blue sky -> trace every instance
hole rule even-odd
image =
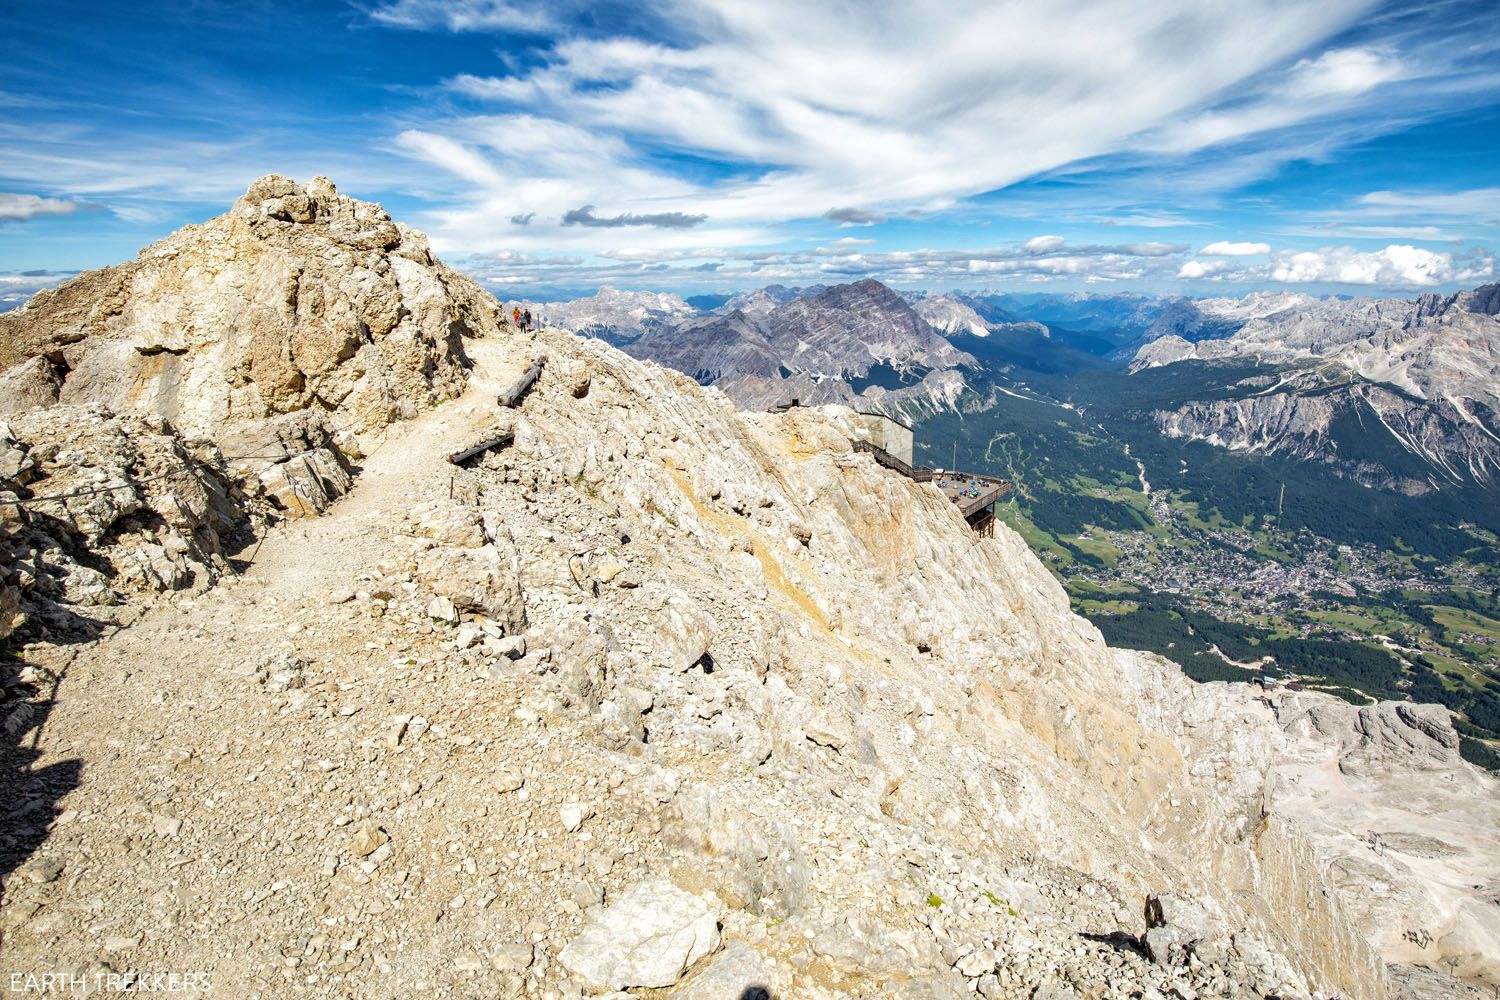
[[[0,299],[14,301],[67,272],[118,262],[179,226],[223,212],[257,174],[323,175],[427,232],[442,255],[504,295],[548,296],[606,285],[691,292],[878,277],[900,287],[1173,292],[1207,296],[1283,287],[1316,292],[1404,294],[1494,281],[1500,229],[1500,26],[1493,1],[1383,4],[1363,0],[987,4],[676,0],[659,4],[406,0],[283,3],[196,0],[145,12],[102,3],[8,4],[0,14]]]

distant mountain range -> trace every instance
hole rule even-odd
[[[506,304],[529,310],[552,326],[599,338],[618,346],[636,340],[650,330],[663,326],[671,327],[699,316],[699,310],[675,294],[638,291],[624,291],[604,286],[595,295],[568,301],[542,303],[526,300]]]
[[[1444,482],[1495,484],[1500,474],[1500,284],[1448,296],[1427,295],[1415,300],[1325,300],[1304,296],[1250,296],[1243,300],[1217,299],[1195,303],[1198,312],[1235,331],[1225,338],[1194,341],[1168,334],[1143,345],[1129,367],[1131,371],[1198,362],[1230,371],[1247,362],[1273,367],[1275,375],[1258,375],[1246,381],[1226,382],[1221,398],[1199,400],[1155,415],[1162,432],[1238,449],[1261,450],[1323,460],[1372,485],[1422,494]],[[1403,473],[1394,473],[1389,463],[1370,462],[1387,451],[1408,453],[1420,462]]]
[[[1241,298],[1191,299],[1130,294],[899,293],[872,279],[849,284],[796,289],[775,285],[727,298],[711,310],[696,309],[678,296],[604,289],[590,298],[532,306],[554,325],[597,336],[722,389],[743,408],[764,408],[796,398],[809,405],[830,402],[901,412],[914,419],[945,412],[979,415],[993,409],[999,396],[1044,392],[1084,409],[1125,397],[1140,402],[1133,414],[1169,438],[1205,442],[1233,451],[1302,459],[1367,485],[1414,495],[1456,484],[1496,485],[1500,473],[1500,285],[1413,300],[1320,298],[1298,293],[1252,293]],[[1141,372],[1162,367],[1185,375],[1135,384]],[[1146,386],[1161,387],[1158,399],[1140,398]],[[1190,398],[1167,387],[1193,386]]]

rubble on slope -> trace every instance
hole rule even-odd
[[[22,641],[79,639],[97,635],[100,626],[125,622],[139,609],[125,606],[128,596],[208,587],[230,570],[225,546],[246,537],[245,501],[212,448],[204,444],[195,455],[161,418],[113,415],[101,409],[60,405],[27,412],[0,424],[0,500],[8,529],[6,571],[11,578],[13,616],[25,612]]]

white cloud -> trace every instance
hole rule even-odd
[[[1178,270],[1177,277],[1185,279],[1200,279],[1223,270],[1226,265],[1222,262],[1208,262],[1196,260],[1189,260],[1184,262]]]
[[[1227,257],[1260,255],[1269,253],[1271,248],[1268,244],[1253,242],[1231,242],[1222,241],[1209,244],[1197,252],[1202,256],[1222,256]]]
[[[1453,235],[1435,226],[1376,226],[1349,225],[1337,227],[1344,232],[1354,236],[1372,238],[1438,241],[1450,241],[1454,239]]]
[[[1402,79],[1409,70],[1397,56],[1367,48],[1349,48],[1329,51],[1314,59],[1304,59],[1293,67],[1284,86],[1285,92],[1293,98],[1318,99],[1361,94],[1383,84]]]
[[[953,287],[991,281],[1043,284],[1060,280],[1089,283],[1133,282],[1147,276],[1170,281],[1184,247],[1161,244],[1075,244],[1052,238],[1041,249],[1019,244],[973,249],[922,249],[872,253],[858,245],[866,241],[838,241],[811,249],[779,250],[736,250],[719,247],[610,249],[597,252],[597,259],[580,265],[544,255],[492,254],[470,258],[467,269],[485,284],[506,288],[579,288],[608,284],[659,289],[665,287],[749,287],[776,282],[797,284],[815,280],[841,281],[870,276],[906,287]]]
[[[1187,0],[1124,6],[1099,0],[1077,0],[1065,17],[1074,30],[1057,31],[1060,13],[1022,4],[973,9],[909,0],[882,5],[878,15],[852,20],[845,5],[785,0],[670,0],[661,13],[689,39],[672,47],[630,38],[568,38],[558,44],[545,65],[508,77],[457,76],[448,85],[466,97],[494,101],[510,117],[527,116],[620,145],[620,151],[577,168],[531,156],[526,164],[477,117],[438,118],[410,130],[401,147],[472,184],[465,206],[443,213],[435,237],[441,245],[476,248],[514,237],[514,228],[496,224],[513,214],[536,211],[525,245],[609,246],[610,233],[560,233],[554,220],[580,204],[594,204],[601,215],[706,214],[704,226],[739,244],[768,237],[769,224],[839,213],[835,221],[857,224],[914,210],[929,211],[1067,163],[1129,147],[1137,136],[1289,58],[1353,22],[1369,0],[1335,0],[1290,11],[1277,0],[1254,0],[1211,10]],[[759,175],[681,174],[661,149],[686,152],[701,160],[758,165]],[[489,179],[454,150],[417,141],[414,134],[439,136],[491,163],[498,176]],[[1338,80],[1356,75],[1345,67],[1309,67],[1296,78]],[[892,53],[904,53],[901,73],[890,73]],[[682,246],[661,231],[650,245]]]
[[[1179,122],[1167,123],[1146,140],[1146,146],[1164,152],[1187,152],[1298,124],[1348,107],[1379,86],[1404,79],[1413,71],[1396,55],[1368,48],[1329,50],[1315,59],[1302,59],[1280,75],[1263,83],[1251,96],[1228,107],[1206,111]]]
[[[370,12],[370,18],[386,26],[423,30],[439,28],[454,32],[513,30],[543,31],[552,25],[551,19],[541,10],[498,0],[397,0],[377,7]]]
[[[1494,271],[1494,259],[1487,254],[1472,255],[1466,259],[1456,257],[1453,253],[1432,251],[1404,244],[1392,244],[1376,252],[1359,252],[1350,247],[1327,248],[1316,251],[1288,252],[1275,255],[1271,262],[1270,277],[1279,282],[1369,285],[1393,288],[1415,288],[1478,280],[1490,277]]]
[[[1091,220],[1104,225],[1146,228],[1179,228],[1206,225],[1207,223],[1172,215],[1156,215],[1135,214],[1131,215],[1110,215]]]
[[[1408,217],[1414,215],[1461,220],[1483,220],[1493,223],[1500,221],[1500,187],[1482,188],[1444,192],[1417,192],[1377,191],[1361,196],[1355,203],[1367,214],[1399,213]]]
[[[43,197],[32,194],[0,192],[0,221],[19,221],[41,216],[52,216],[72,214],[83,207],[79,202],[63,199]]]
[[[1065,242],[1063,237],[1052,235],[1044,235],[1031,238],[1024,244],[1024,248],[1030,252],[1039,253],[1053,251],[1063,246]]]
[[[20,273],[0,272],[0,313],[21,306],[38,291],[57,285],[78,272],[27,271]]]

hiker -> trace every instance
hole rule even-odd
[[[522,316],[523,330],[531,330],[533,325],[532,315],[528,309],[523,312]]]
[[[512,313],[513,326],[520,328],[521,313],[519,307],[515,306]]]

